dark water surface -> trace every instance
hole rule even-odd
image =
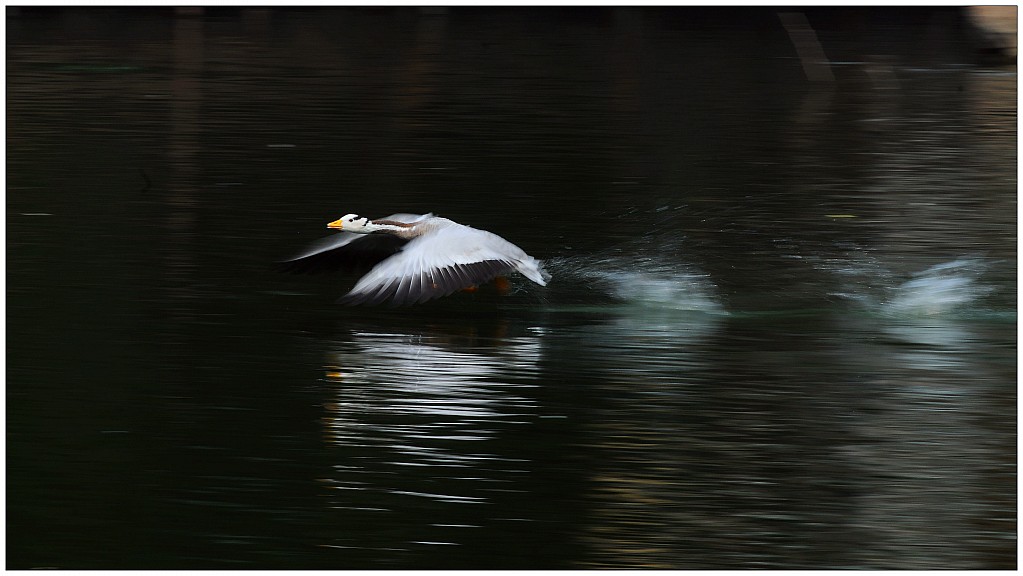
[[[170,10],[77,10],[7,14],[7,560],[9,568],[737,568],[1010,569],[1016,566],[1016,68],[975,68],[938,21],[888,27],[874,22],[855,33],[818,29],[838,80],[812,86],[778,22],[689,22],[684,11],[592,11],[239,10],[175,19]],[[555,279],[546,290],[515,277],[511,295],[461,294],[408,311],[334,306],[352,278],[277,275],[269,264],[326,234],[325,223],[347,212],[376,215],[430,211],[501,234],[544,261]]]

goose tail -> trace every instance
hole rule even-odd
[[[527,278],[541,286],[545,286],[552,278],[551,274],[546,271],[540,262],[531,258],[518,264],[517,270]]]

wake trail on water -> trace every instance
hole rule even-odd
[[[672,255],[647,254],[614,250],[610,253],[556,258],[548,261],[546,266],[556,277],[555,291],[548,303],[558,308],[614,306],[621,310],[708,314],[719,316],[756,313],[756,311],[726,309],[724,297],[712,277],[695,266],[678,260]],[[860,258],[820,260],[814,267],[816,273],[822,273],[829,279],[819,284],[821,302],[853,304],[854,309],[889,318],[953,317],[980,314],[989,311],[987,298],[999,290],[987,277],[992,263],[980,257],[960,257],[908,274],[895,273],[876,260]]]

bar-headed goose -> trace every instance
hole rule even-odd
[[[281,269],[294,272],[313,272],[327,268],[372,267],[339,302],[345,304],[378,304],[386,302],[396,306],[420,303],[479,285],[510,272],[517,272],[543,287],[551,277],[537,260],[525,253],[522,249],[493,233],[477,229],[431,214],[395,214],[375,221],[354,214],[348,214],[326,225],[340,233],[320,240],[296,256],[281,263]]]

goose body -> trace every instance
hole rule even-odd
[[[327,268],[353,268],[370,266],[369,270],[339,302],[346,304],[379,304],[406,305],[424,302],[479,285],[505,274],[517,272],[543,287],[550,278],[538,261],[514,244],[493,233],[468,226],[431,214],[394,214],[382,219],[370,220],[351,213],[326,225],[341,232],[310,245],[307,249],[281,264],[286,271],[312,272]]]

